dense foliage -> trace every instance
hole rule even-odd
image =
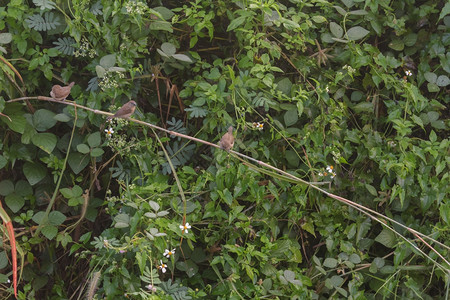
[[[449,137],[450,5],[447,1],[323,0],[296,0],[88,1],[13,0],[0,2],[0,201],[13,222],[19,262],[18,299],[265,299],[441,299],[449,296],[450,203],[449,198]],[[139,104],[134,118],[216,144],[231,124],[235,129],[234,149],[397,221],[385,221],[373,212],[364,213],[306,185],[237,157],[233,154],[122,119],[105,124],[105,117],[94,110],[113,111],[131,99]],[[13,293],[9,236],[2,226],[0,292],[4,298]],[[75,80],[69,99],[91,110],[45,100],[54,84],[64,85]],[[435,239],[425,241],[400,224]]]

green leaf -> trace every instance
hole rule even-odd
[[[90,155],[92,156],[90,157],[98,157],[104,154],[104,150],[100,148],[93,148],[91,151]]]
[[[180,61],[191,63],[193,63],[192,59],[188,56],[184,54],[175,54],[173,55],[172,56],[172,57]]]
[[[336,267],[338,262],[337,261],[335,258],[326,258],[324,262],[323,261],[323,266],[327,267],[328,268],[334,268]]]
[[[118,215],[114,217],[114,221],[116,222],[115,227],[116,228],[125,228],[129,226],[130,220],[130,216],[127,214],[118,214]]]
[[[444,87],[450,84],[450,80],[448,76],[444,75],[440,75],[437,79],[436,81],[436,85],[440,87]]]
[[[171,10],[167,8],[162,6],[157,6],[159,7],[154,7],[153,10],[154,10],[160,14],[166,21],[171,19],[175,14],[175,13],[171,11]]]
[[[88,155],[84,155],[80,153],[71,153],[69,154],[68,163],[72,170],[75,174],[78,174],[88,165],[89,161],[89,157]]]
[[[285,270],[283,273],[284,277],[287,281],[292,282],[294,279],[295,281],[295,272],[294,272],[290,270]]]
[[[244,15],[232,20],[228,26],[226,32],[231,31],[233,30],[242,24],[246,21],[248,17],[247,15]]]
[[[57,137],[54,134],[50,133],[36,133],[36,134],[32,136],[31,140],[33,144],[49,154],[51,154],[56,145],[57,141]]]
[[[434,73],[430,72],[426,72],[424,75],[424,78],[430,83],[436,83],[437,77],[438,76]]]
[[[77,147],[77,151],[83,154],[86,154],[90,152],[90,149],[88,145],[84,144],[78,144]]]
[[[330,22],[330,30],[334,37],[338,38],[342,38],[344,32],[341,26],[338,24],[334,22]]]
[[[6,166],[8,161],[7,160],[4,156],[0,154],[0,169],[1,169]]]
[[[317,15],[310,18],[316,23],[320,24],[325,22],[328,20],[323,16]]]
[[[55,3],[53,1],[47,0],[33,0],[33,2],[36,6],[40,7],[41,10],[45,10],[46,9],[51,10],[55,8]]]
[[[334,6],[333,6],[336,10],[337,12],[343,16],[345,16],[347,13],[347,11],[341,7],[336,5]]]
[[[25,129],[26,123],[27,123],[26,118],[22,115],[24,114],[11,114],[13,115],[8,115],[11,120],[10,122],[8,118],[1,117],[0,120],[1,120],[7,124],[10,129],[16,132],[23,134]]]
[[[176,47],[172,43],[166,42],[161,45],[161,51],[168,56],[171,56],[175,54],[176,52]]]
[[[50,212],[48,217],[49,223],[50,225],[54,225],[56,226],[60,225],[66,220],[66,216],[59,211],[53,211],[51,212]]]
[[[284,115],[284,120],[286,127],[288,127],[295,124],[298,120],[298,111],[296,110],[288,110]]]
[[[38,163],[34,162],[26,162],[23,167],[23,171],[25,176],[30,184],[32,186],[36,184],[42,180],[46,175],[47,174],[47,170],[45,167]]]
[[[12,34],[10,33],[0,33],[0,44],[7,44],[11,42],[12,38]]]
[[[6,253],[6,251],[1,251],[0,254],[0,269],[4,269],[8,264],[9,262],[8,257]],[[6,275],[2,274],[0,274],[5,276],[5,279],[2,278],[1,282],[4,283],[6,283],[9,278]]]
[[[57,235],[57,231],[58,233],[57,227],[50,225],[46,225],[42,227],[42,233],[47,239],[51,240]]]
[[[55,49],[59,50],[62,54],[73,56],[74,54],[75,48],[74,46],[76,43],[75,39],[71,38],[73,37],[64,37],[62,38],[58,38],[58,40],[53,42],[53,43],[55,46],[54,50]]]
[[[87,141],[90,147],[93,148],[99,146],[101,143],[101,136],[99,131],[93,133],[88,137]]]
[[[393,248],[396,244],[397,243],[395,235],[391,230],[384,228],[380,233],[375,239],[375,241],[389,248]]]
[[[108,54],[110,55],[106,55],[101,58],[99,63],[100,65],[101,66],[107,70],[108,69],[112,67],[116,64],[116,54]]]
[[[439,92],[440,90],[439,86],[437,84],[433,83],[427,83],[427,87],[428,91],[432,93]]]
[[[378,194],[376,190],[373,186],[369,184],[365,184],[366,189],[368,190],[371,195],[375,196],[379,195]]]
[[[60,122],[67,122],[71,120],[71,117],[63,113],[61,113],[56,115],[55,114],[54,119]]]
[[[369,31],[360,26],[356,26],[351,28],[347,31],[347,36],[349,40],[358,40],[366,36],[369,32]]]
[[[440,20],[450,13],[450,2],[446,2],[445,6],[443,7],[439,16],[438,22]]]
[[[37,131],[45,131],[51,128],[55,125],[57,121],[54,119],[55,115],[55,113],[45,109],[38,109],[33,116],[32,120],[33,126]]]
[[[4,180],[0,182],[0,195],[5,196],[6,196],[14,192],[14,185],[12,181],[8,180]]]
[[[404,42],[402,40],[398,39],[394,39],[387,45],[392,49],[398,51],[402,51],[404,48]]]
[[[39,14],[31,15],[33,16],[28,17],[25,21],[30,29],[34,29],[37,31],[46,31],[54,29],[61,24],[59,20],[59,17],[52,12],[45,12],[43,16],[43,17]]]
[[[5,197],[5,201],[7,205],[11,210],[14,213],[18,212],[23,206],[24,206],[25,202],[24,198],[20,196],[15,193],[12,193]]]

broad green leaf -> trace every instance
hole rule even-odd
[[[286,127],[288,127],[295,124],[298,120],[298,114],[297,110],[288,110],[290,111],[286,111],[286,112],[284,115],[284,120]]]
[[[172,43],[166,42],[161,45],[161,51],[168,56],[171,56],[175,54],[176,52],[176,47]]]
[[[173,55],[172,56],[172,57],[180,61],[191,63],[193,63],[192,59],[186,55],[184,54],[175,54]]]
[[[57,121],[54,119],[55,115],[55,113],[46,109],[38,109],[34,114],[32,119],[33,123],[33,127],[38,131],[45,131],[51,128],[55,125]]]
[[[437,84],[433,83],[427,83],[427,88],[429,92],[434,93],[439,92],[440,90],[439,86]]]
[[[1,117],[0,120],[1,120],[7,124],[10,129],[16,132],[23,134],[25,129],[26,123],[27,123],[26,118],[22,115],[24,114],[12,114],[7,116],[10,118]],[[8,120],[11,119],[11,121]]]
[[[51,154],[56,145],[57,142],[57,138],[54,134],[50,133],[37,133],[32,136],[31,140],[33,144],[49,154]]]
[[[48,217],[49,221],[49,224],[59,226],[57,225],[61,225],[66,219],[66,216],[59,211],[53,211],[51,212],[50,212]]]
[[[440,75],[437,79],[436,81],[436,85],[440,87],[445,87],[450,84],[450,80],[448,76],[444,75]]]
[[[311,17],[311,19],[316,23],[320,24],[326,22],[327,20],[324,16],[318,15]]]
[[[116,54],[108,54],[110,55],[106,55],[101,58],[99,63],[100,65],[101,66],[107,70],[108,69],[112,67],[116,64]]]
[[[130,218],[128,214],[119,214],[114,217],[114,221],[116,222],[115,227],[116,228],[124,228],[128,227],[130,222]]]
[[[402,51],[404,48],[404,42],[402,40],[398,39],[394,39],[387,45],[392,49],[398,51]]]
[[[90,152],[90,149],[88,145],[84,144],[78,144],[77,147],[77,151],[83,154],[86,154]]]
[[[347,13],[347,11],[341,7],[336,5],[334,6],[333,6],[336,10],[337,12],[343,16],[345,16]]]
[[[439,16],[439,17],[438,21],[445,17],[446,15],[450,14],[450,2],[446,2],[444,7],[443,7]]]
[[[363,10],[353,10],[355,11],[350,11],[349,14],[352,15],[367,15],[368,13],[367,11]]]
[[[379,195],[378,194],[376,190],[373,186],[369,184],[365,184],[366,189],[368,190],[371,195],[375,196]]]
[[[71,117],[63,113],[61,113],[56,115],[55,114],[54,119],[60,122],[67,122],[71,120]]]
[[[300,162],[300,158],[299,158],[297,153],[294,151],[290,149],[285,151],[285,157],[290,166],[296,167],[298,166]]]
[[[358,40],[366,36],[369,32],[369,31],[360,26],[356,26],[351,28],[347,31],[347,36],[349,40]]]
[[[32,218],[33,221],[38,224],[41,225],[43,221],[45,214],[45,212],[44,211],[40,211],[36,213],[35,213]]]
[[[47,239],[51,240],[57,235],[57,231],[58,233],[57,227],[50,225],[46,225],[42,227],[42,233]]]
[[[157,21],[152,21],[150,24],[149,29],[153,31],[166,31],[171,33],[174,31],[170,22],[159,20],[155,20]],[[158,49],[157,49],[158,51],[160,50]]]
[[[1,169],[6,166],[8,161],[6,159],[3,155],[0,154],[0,169]]]
[[[430,72],[426,72],[424,75],[424,78],[430,83],[436,83],[437,77],[438,76],[434,73]]]
[[[396,244],[397,243],[395,235],[391,230],[384,228],[380,233],[375,239],[375,241],[389,248],[393,248]]]
[[[232,20],[228,26],[226,32],[231,31],[233,30],[242,24],[247,20],[248,16],[246,15],[244,15]]]
[[[290,270],[285,270],[283,273],[284,276],[287,281],[292,282],[294,279],[295,281],[295,272],[294,272]]]
[[[160,14],[166,21],[171,19],[175,14],[171,10],[167,8],[162,6],[157,6],[159,7],[154,7],[153,10],[154,10]]]
[[[328,268],[334,268],[336,267],[338,262],[337,261],[335,258],[326,258],[324,262],[323,261],[323,266],[327,267]]]
[[[30,184],[32,186],[36,184],[42,180],[46,175],[47,174],[47,170],[45,167],[38,163],[34,162],[26,162],[23,167],[23,171],[25,176]]]
[[[10,194],[5,197],[5,201],[7,205],[11,210],[14,213],[18,212],[23,206],[24,206],[25,202],[24,198],[20,196],[15,193],[11,193],[13,194]]]
[[[4,180],[0,182],[0,195],[5,196],[6,196],[14,192],[14,185],[12,181],[8,180]]]
[[[91,148],[98,147],[101,143],[101,137],[100,132],[97,131],[89,135],[89,136],[87,140],[88,143]]]
[[[284,78],[277,82],[277,89],[278,89],[283,92],[286,96],[290,96],[291,94],[292,83],[290,79],[287,77]]]
[[[150,207],[156,212],[158,212],[160,208],[160,206],[157,202],[150,200],[149,203]]]
[[[4,269],[9,263],[8,257],[6,253],[6,251],[1,251],[0,254],[0,269]],[[0,282],[5,283],[10,279],[5,275],[5,278]],[[4,275],[4,274],[0,274],[3,275]]]
[[[10,33],[0,33],[0,44],[7,44],[11,42],[12,38],[12,34]]]
[[[89,161],[90,160],[88,155],[84,155],[80,153],[71,153],[69,154],[68,163],[74,173],[77,174],[79,173],[88,165]]]
[[[31,186],[27,181],[23,180],[19,180],[15,185],[15,193],[23,197],[27,196],[32,195],[33,191],[32,187]]]
[[[106,73],[106,69],[103,67],[99,65],[98,64],[95,68],[97,77],[99,78],[103,78],[104,77]]]
[[[93,148],[90,153],[91,157],[98,157],[104,154],[104,150],[100,148]]]
[[[330,22],[330,30],[334,37],[338,38],[342,38],[344,32],[341,26],[338,24],[334,22]]]

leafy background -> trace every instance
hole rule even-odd
[[[0,128],[0,198],[15,227],[19,259],[19,299],[126,299],[276,299],[342,299],[407,298],[436,299],[449,297],[449,225],[450,221],[448,121],[450,57],[450,5],[447,1],[381,0],[304,1],[208,0],[183,1],[0,1]],[[235,129],[235,150],[260,160],[391,218],[434,239],[434,251],[397,224],[391,231],[366,215],[315,190],[243,162],[234,155],[120,119],[109,125],[115,131],[109,139],[104,133],[104,117],[92,111],[35,99],[48,95],[52,85],[76,81],[69,99],[94,110],[113,111],[132,98],[138,103],[137,119],[215,143],[231,124]],[[14,291],[9,281],[12,273],[6,232],[2,226],[3,238],[0,255],[0,283],[2,296],[7,297]],[[187,221],[193,227],[185,234],[178,227]],[[175,255],[165,258],[164,249],[175,249]],[[9,101],[21,97],[31,97],[23,101]],[[408,244],[399,234],[413,241]],[[161,264],[168,266],[163,274]]]

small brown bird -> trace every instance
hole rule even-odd
[[[107,120],[111,120],[113,118],[122,118],[126,119],[130,117],[134,112],[136,108],[137,104],[135,101],[131,100],[122,106],[113,116],[109,116],[107,119]]]
[[[63,87],[59,85],[54,85],[51,90],[50,95],[54,100],[63,101],[68,97],[71,91],[71,88],[74,86],[75,82],[71,82],[68,86],[65,86]]]
[[[220,148],[226,150],[226,151],[230,151],[232,148],[234,144],[233,128],[234,127],[230,126],[227,133],[225,133],[219,142],[219,144]]]

